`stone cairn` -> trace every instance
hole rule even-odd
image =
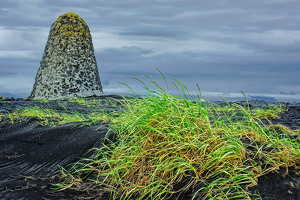
[[[82,97],[102,96],[103,93],[92,42],[92,38],[88,27],[84,20],[76,14],[71,12],[69,12],[60,16],[51,26],[48,39],[40,65],[35,80],[32,92],[30,97],[34,99],[41,99],[45,98],[50,99],[58,99]]]

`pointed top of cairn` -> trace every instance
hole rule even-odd
[[[58,99],[82,97],[102,96],[103,93],[92,42],[92,38],[88,27],[84,20],[76,14],[72,12],[69,12],[62,15],[52,24],[42,59],[35,80],[32,92],[30,97],[34,99],[41,99],[45,98],[50,99]]]

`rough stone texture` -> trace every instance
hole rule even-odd
[[[84,20],[75,13],[70,12],[62,15],[53,23],[50,30],[48,39],[40,65],[39,69],[36,76],[32,92],[30,97],[36,99],[48,98],[49,99],[63,99],[67,97],[80,97],[99,96],[103,95],[102,86],[101,84],[92,42],[92,38],[88,27]]]

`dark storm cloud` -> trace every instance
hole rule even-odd
[[[50,26],[61,14],[72,11],[80,15],[88,23],[92,35],[102,83],[107,90],[118,91],[118,81],[126,82],[133,76],[141,77],[144,73],[159,79],[159,74],[154,68],[162,69],[170,81],[174,78],[179,79],[194,88],[196,82],[202,85],[202,90],[232,92],[246,90],[252,92],[280,92],[288,89],[300,94],[300,84],[298,80],[300,59],[299,55],[300,37],[300,2],[296,0],[235,1],[163,0],[132,0],[120,1],[104,0],[100,1],[92,0],[0,0],[0,59],[8,59],[12,61],[0,62],[0,70],[9,66],[5,72],[9,74],[21,74],[29,80],[33,80],[39,64],[47,38]],[[4,73],[0,73],[2,78]],[[27,90],[31,90],[31,85]]]

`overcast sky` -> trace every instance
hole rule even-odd
[[[125,82],[131,85],[137,83],[131,77],[136,77],[144,79],[144,74],[159,80],[160,76],[155,68],[160,69],[170,81],[175,78],[185,83],[192,92],[196,90],[196,82],[204,92],[238,93],[242,90],[246,93],[300,95],[300,0],[294,0],[178,0],[0,0],[0,93],[9,93],[21,95],[29,95],[32,89],[35,77],[45,46],[51,24],[62,14],[66,12],[74,12],[83,18],[90,28],[101,80],[105,93],[122,93],[126,89],[117,82]]]

